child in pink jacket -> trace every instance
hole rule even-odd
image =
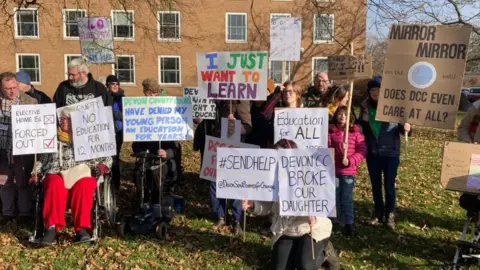
[[[344,143],[346,122],[347,118],[347,106],[342,106],[337,109],[332,119],[333,123],[329,129],[328,143],[329,147],[334,149],[335,153],[335,170],[337,183],[336,196],[337,222],[345,225],[343,233],[348,236],[352,236],[355,232],[354,219],[353,194],[353,190],[358,167],[365,157],[366,153],[366,146],[364,138],[359,127],[353,124],[355,119],[351,119],[348,140],[348,144]],[[344,159],[344,150],[347,146],[347,159]]]

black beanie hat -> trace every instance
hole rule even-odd
[[[106,86],[108,86],[112,83],[115,82],[119,84],[120,86],[120,83],[118,79],[115,75],[109,75],[106,79]]]

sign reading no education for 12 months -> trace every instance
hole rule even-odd
[[[461,90],[467,56],[471,27],[454,25],[445,26],[431,25],[409,25],[395,24],[391,26],[388,41],[388,46],[376,117],[379,121],[403,123],[407,122],[416,125],[450,129],[454,128],[460,100]]]
[[[93,17],[89,18],[82,18],[77,22],[82,55],[87,56],[90,63],[94,64],[111,63],[115,63],[115,59],[113,49],[113,37],[111,29],[110,19],[107,17]]]
[[[267,201],[278,201],[278,181],[276,181],[276,172],[278,152],[272,149],[252,149],[230,148],[217,148],[217,197],[229,199]]]
[[[279,173],[278,178],[280,195],[279,193],[280,213],[281,216],[331,216],[335,215],[335,190],[336,190],[333,158],[331,150],[326,147],[321,149],[285,149],[279,150]]]
[[[158,97],[123,97],[123,113],[124,141],[130,142],[135,141],[168,141],[193,140],[192,102],[190,98],[186,97],[179,97],[162,96]]]
[[[197,74],[200,97],[205,98],[228,100],[266,100],[268,56],[266,51],[248,51],[244,52],[211,52],[205,53],[201,52],[197,53]]]
[[[216,103],[211,99],[201,98],[199,95],[199,91],[197,87],[184,87],[184,97],[190,97],[192,100],[193,114],[193,118],[212,119],[216,119]]]
[[[52,103],[50,104],[24,105],[16,105],[12,106],[12,123],[13,155],[39,154],[44,153],[52,153],[57,152],[57,133],[56,110],[56,105]]]

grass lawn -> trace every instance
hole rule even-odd
[[[63,232],[60,236],[60,244],[55,247],[38,249],[27,244],[28,233],[10,228],[0,228],[0,269],[263,269],[269,260],[270,240],[258,233],[258,229],[264,220],[250,216],[247,221],[247,239],[244,243],[240,237],[232,236],[227,228],[215,228],[209,219],[209,201],[206,185],[198,179],[199,163],[199,154],[192,151],[190,142],[184,145],[184,164],[188,180],[187,184],[179,194],[184,196],[186,200],[185,213],[175,217],[169,229],[169,240],[165,242],[158,241],[154,236],[128,236],[123,239],[117,237],[114,230],[104,229],[105,237],[95,244],[71,245],[71,231]],[[340,234],[333,234],[332,240],[339,254],[343,269],[430,269],[439,264],[452,261],[455,249],[455,242],[458,238],[465,214],[458,205],[459,193],[442,190],[439,183],[442,157],[442,149],[444,141],[456,141],[456,132],[425,128],[416,128],[413,137],[409,139],[408,155],[403,150],[397,183],[397,194],[398,218],[397,229],[394,233],[382,228],[376,228],[365,225],[373,204],[368,175],[364,163],[361,167],[355,190],[355,211],[358,230],[358,236],[352,239],[345,238]],[[134,199],[131,185],[128,180],[132,161],[127,157],[128,145],[123,150],[125,164],[124,174],[125,178],[118,203],[123,207],[131,203]]]

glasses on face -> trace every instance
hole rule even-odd
[[[286,95],[293,95],[296,93],[292,90],[285,90],[284,93]]]
[[[3,90],[9,92],[13,92],[17,90],[18,88],[18,86],[14,86],[14,87],[7,88],[3,88]]]

